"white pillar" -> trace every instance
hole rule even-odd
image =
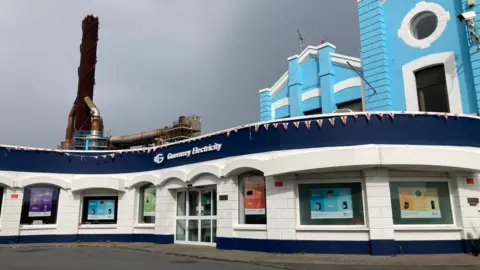
[[[272,176],[266,177],[266,202],[267,224],[267,239],[282,240],[296,240],[296,182],[293,175],[286,175],[282,176]],[[275,181],[281,181],[284,185],[280,187],[275,187]],[[295,248],[293,244],[291,245],[280,245],[284,248]],[[281,250],[285,252],[294,251],[292,250]]]
[[[384,168],[373,168],[364,170],[366,206],[366,221],[370,229],[371,255],[388,255],[395,254],[395,245],[391,202],[388,169]]]
[[[467,239],[467,234],[473,234],[475,237],[475,229],[479,235],[480,233],[480,204],[474,205],[470,205],[468,202],[468,198],[473,198],[480,199],[480,174],[462,173],[455,172],[450,174],[453,181],[452,188],[451,186],[453,201],[453,206],[455,217],[455,222],[456,226],[463,228],[462,233],[463,239]],[[474,182],[473,184],[467,184],[467,178],[473,178]],[[480,235],[476,236],[480,238]]]

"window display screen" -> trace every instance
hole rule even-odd
[[[362,187],[361,183],[331,183],[325,184],[314,183],[310,184],[299,184],[298,188],[300,219],[300,225],[361,225],[365,224],[363,206]]]
[[[143,206],[143,216],[148,217],[154,217],[155,215],[156,195],[156,187],[149,187],[151,188],[146,188],[145,187],[143,197],[144,195]]]
[[[43,224],[55,224],[57,217],[59,196],[60,188],[52,185],[32,185],[34,186],[25,187],[24,190],[21,217],[20,223],[30,225],[34,224],[38,225]]]
[[[113,200],[89,200],[88,203],[88,212],[87,219],[90,220],[113,220],[115,215],[115,201]]]
[[[118,197],[84,197],[83,204],[83,223],[88,223],[86,224],[95,223],[93,224],[99,223],[114,224],[117,220],[117,207]]]
[[[263,176],[254,176],[247,178],[245,178],[244,183],[244,201],[245,215],[265,215],[265,181]]]
[[[311,219],[318,219],[353,218],[352,201],[351,188],[334,188],[330,189],[310,189],[310,201]]]
[[[28,216],[31,217],[48,217],[52,215],[52,210],[53,192],[54,192],[53,188],[31,188],[30,199],[29,209]]]
[[[424,182],[414,181],[409,182],[390,182],[391,201],[393,218],[394,224],[453,224],[448,183],[446,182],[434,182],[428,181]]]
[[[399,187],[399,198],[401,217],[402,219],[409,218],[441,218],[440,204],[439,203],[438,189],[434,187],[417,187],[419,188],[411,187]]]

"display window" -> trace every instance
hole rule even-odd
[[[310,184],[298,184],[298,193],[300,220],[300,225],[365,225],[362,187],[361,183],[333,183],[319,184],[314,183]]]
[[[82,224],[116,224],[117,222],[118,196],[105,196],[101,197],[83,197],[83,205]]]
[[[394,224],[453,224],[448,182],[391,182],[390,186],[392,210]]]
[[[251,171],[246,173],[239,175],[238,179],[239,181],[239,208],[240,212],[239,223],[242,224],[266,224],[266,199],[265,178],[262,172],[256,171]]]
[[[140,188],[139,192],[140,196],[139,205],[139,223],[145,223],[150,224],[155,223],[156,200],[156,186],[152,184],[148,184]]]
[[[1,185],[0,187],[0,218],[2,215],[2,210],[3,202],[3,198],[5,190]]]
[[[58,203],[60,188],[52,185],[35,185],[24,188],[23,201],[20,224],[33,225],[52,224],[56,224],[58,207]]]

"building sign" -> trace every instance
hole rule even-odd
[[[221,150],[222,144],[218,143],[214,143],[203,147],[195,147],[190,150],[173,153],[169,153],[166,155],[166,159],[169,160],[180,158],[189,158],[190,156],[204,153],[208,152],[217,151],[217,152]],[[164,154],[160,153],[154,157],[154,162],[157,164],[161,164],[164,162],[165,158]]]
[[[441,214],[439,202],[438,192],[437,188],[433,187],[424,187],[420,188],[416,187],[399,187],[399,200],[401,212],[401,219],[416,218],[441,218]]]
[[[156,195],[156,187],[152,187],[150,188],[146,188],[144,191],[144,199],[143,212],[143,216],[149,216],[154,217],[155,215]]]
[[[314,189],[310,190],[310,199],[311,219],[338,219],[353,218],[352,201],[351,188],[333,188],[331,189]]]
[[[245,215],[265,215],[265,181],[263,176],[254,176],[245,178],[244,183],[244,201]]]
[[[47,217],[51,216],[53,192],[53,188],[32,188],[30,197],[29,206],[29,210],[28,217]]]
[[[114,220],[115,216],[115,200],[88,200],[88,209],[87,220]]]

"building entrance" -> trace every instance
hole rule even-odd
[[[217,216],[216,193],[216,186],[210,186],[206,187],[190,188],[177,191],[177,201],[176,226],[175,243],[181,243],[215,245],[216,241]]]

